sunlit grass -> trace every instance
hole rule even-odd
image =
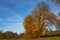
[[[24,38],[14,39],[0,39],[1,40],[60,40],[60,37],[56,36],[57,37],[48,37],[38,38],[34,38],[28,39]]]

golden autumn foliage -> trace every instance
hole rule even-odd
[[[42,35],[43,35],[47,34],[48,36],[47,32],[48,32],[45,27],[50,23],[50,24],[54,24],[56,22],[57,18],[57,16],[52,12],[47,11],[50,9],[48,7],[45,3],[44,5],[44,1],[43,3],[39,4],[37,10],[33,10],[33,12],[29,15],[25,17],[23,24],[25,29],[25,34],[24,32],[25,35],[23,36],[27,38],[40,37]],[[49,22],[46,22],[47,19]],[[44,7],[46,10],[43,9]],[[45,8],[45,7],[46,7],[47,8]],[[38,8],[39,8],[39,9],[38,10]]]
[[[32,19],[32,17],[30,15],[28,16],[24,19],[24,23],[22,24],[26,27],[23,28],[27,28],[30,23],[31,23]]]
[[[39,18],[38,13],[33,12],[33,14],[28,16],[24,19],[24,26],[26,33],[27,34],[29,34],[24,36],[30,37],[28,36],[30,35],[31,37],[32,33],[34,35],[35,33],[36,36],[33,37],[36,37],[37,36],[37,32],[37,30],[40,35],[39,31],[43,29],[39,26],[42,26],[40,22],[39,23]],[[32,17],[32,15],[33,15],[33,16]]]
[[[58,17],[52,12],[51,12],[49,13],[48,14],[48,18],[55,19]]]
[[[42,13],[42,17],[44,17],[39,19],[39,17],[38,12],[35,12],[36,10],[32,13],[34,14],[29,15],[24,19],[24,23],[25,33],[25,37],[29,38],[34,37],[39,37],[41,35],[45,34],[44,31],[45,33],[44,29],[45,31],[45,24],[44,26],[45,22],[43,25],[43,20],[47,20],[54,21],[56,20],[53,20],[57,18],[56,15],[51,12],[50,13],[48,12],[40,12]],[[33,36],[31,35],[36,34]],[[42,21],[39,20],[43,19],[42,20]],[[33,15],[33,16],[32,17],[32,15]],[[48,18],[49,18],[49,19],[48,20]],[[39,23],[39,21],[40,21],[40,22]],[[47,25],[47,24],[46,23],[46,25]],[[30,36],[29,37],[29,35],[30,35]]]
[[[50,12],[50,14],[49,12],[47,16],[50,21],[51,19],[52,24],[53,23],[57,20],[57,17],[54,13]]]

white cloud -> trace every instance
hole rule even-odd
[[[19,33],[17,34],[24,32],[23,23],[2,23],[6,26],[4,28],[3,26],[0,30],[3,30],[3,32],[7,31],[11,31]]]
[[[7,31],[11,31],[19,33],[24,32],[23,23],[23,19],[24,19],[21,15],[15,14],[7,18],[0,18],[0,22],[3,24],[0,25],[2,25],[0,29],[0,30]]]

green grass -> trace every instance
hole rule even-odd
[[[24,38],[14,39],[0,39],[1,40],[60,40],[60,37],[45,37],[43,38],[36,38],[28,39]]]

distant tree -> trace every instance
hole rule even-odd
[[[3,33],[4,32],[0,31],[0,39],[3,39],[4,37]]]
[[[18,38],[19,38],[19,35],[17,33],[13,33],[12,38],[15,38],[13,39]]]
[[[13,32],[7,31],[5,33],[4,31],[5,38],[12,38],[13,34]]]
[[[20,33],[20,37],[24,37],[24,33]]]

